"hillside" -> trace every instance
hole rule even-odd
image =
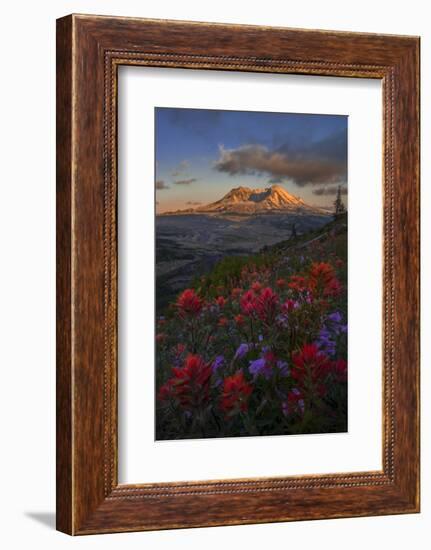
[[[279,274],[283,272],[283,259],[289,256],[291,265],[299,266],[303,263],[312,260],[319,261],[336,257],[344,263],[346,269],[342,271],[342,277],[347,284],[347,212],[316,229],[309,231],[294,238],[289,238],[272,245],[262,247],[258,253],[245,256],[237,256],[225,258],[215,265],[212,271],[195,282],[195,287],[204,292],[211,292],[211,288],[215,288],[221,284],[234,284],[242,268],[249,263],[255,263],[268,266]]]
[[[317,229],[263,248],[255,254],[225,257],[210,270],[176,295],[158,318],[156,328],[156,380],[157,394],[156,417],[156,439],[172,439],[346,432],[347,425],[347,214]]]
[[[306,215],[303,211],[293,210],[273,210],[268,213],[249,214],[207,213],[195,212],[191,214],[156,216],[156,263],[157,285],[157,310],[161,311],[180,290],[190,284],[194,277],[202,275],[210,271],[215,264],[225,257],[244,256],[256,253],[264,247],[273,245],[287,239],[293,234],[304,235],[325,225],[331,218],[326,214],[310,212]]]

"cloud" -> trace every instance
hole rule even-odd
[[[193,183],[197,181],[197,179],[195,178],[188,178],[190,179],[186,179],[174,181],[174,184],[179,185],[188,185]]]
[[[172,177],[177,177],[184,174],[188,169],[189,167],[189,163],[187,160],[183,160],[177,165],[171,173]]]
[[[334,196],[337,194],[338,186],[332,186],[330,187],[322,187],[314,189],[312,190],[313,194],[320,196]],[[340,189],[341,195],[347,195],[347,187],[343,186],[342,185]]]
[[[346,181],[347,175],[347,150],[343,149],[344,143],[342,139],[337,136],[337,140],[327,139],[301,149],[285,145],[272,150],[263,145],[243,145],[234,149],[226,149],[221,145],[219,149],[219,159],[213,164],[216,170],[227,173],[232,176],[237,175],[248,175],[269,176],[272,182],[291,181],[300,186],[311,184],[334,184]]]
[[[291,132],[287,134],[279,134],[274,136],[272,149],[287,154],[307,157],[312,156],[317,156],[329,159],[347,162],[347,125],[344,129],[335,131],[318,140],[313,137],[314,132],[312,128],[302,127],[300,130]]]
[[[169,189],[169,186],[166,185],[165,181],[161,180],[157,180],[155,184],[156,191],[157,190],[162,190]]]
[[[185,205],[195,206],[200,205],[203,203],[199,201],[189,201],[185,203],[187,204]]]

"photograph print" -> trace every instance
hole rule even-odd
[[[257,112],[156,107],[155,112],[155,220],[156,237],[155,388],[155,440],[170,440],[347,432],[347,348],[347,230],[347,147],[348,117],[340,115]]]

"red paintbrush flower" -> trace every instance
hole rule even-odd
[[[193,289],[185,289],[178,298],[176,304],[179,310],[182,317],[188,316],[197,316],[201,312],[203,305],[201,298],[197,295]]]
[[[164,402],[171,400],[174,396],[172,385],[172,381],[170,378],[165,384],[160,387],[157,397],[158,400]]]
[[[159,399],[164,400],[171,398],[175,399],[182,408],[189,410],[198,408],[205,404],[209,398],[211,372],[211,364],[206,364],[200,356],[189,354],[185,361],[183,367],[176,367],[172,368],[172,378],[163,386],[159,389]]]
[[[271,288],[267,287],[262,290],[260,294],[256,300],[256,305],[255,307],[257,314],[261,320],[269,322],[273,319],[277,310],[278,303],[279,301],[278,296]]]
[[[221,327],[225,327],[228,323],[228,319],[225,317],[221,317],[218,321],[218,326]]]
[[[284,289],[286,287],[287,283],[286,279],[280,278],[276,280],[276,286],[280,289]]]
[[[319,350],[316,344],[305,344],[300,351],[292,354],[292,376],[298,383],[299,388],[305,393],[311,394],[316,393],[322,396],[326,393],[326,389],[324,385],[325,380],[332,367],[332,362],[324,353]]]
[[[256,307],[256,297],[253,291],[251,290],[247,290],[243,295],[240,300],[240,306],[242,311],[245,315],[249,316],[253,315],[254,312]]]
[[[223,385],[223,390],[221,398],[220,408],[225,412],[226,416],[232,416],[238,413],[247,411],[248,407],[248,400],[253,390],[251,385],[245,381],[243,371],[239,371],[232,376],[225,378]]]
[[[245,320],[243,316],[244,315],[239,314],[234,317],[235,321],[238,326],[242,326],[244,324]]]
[[[262,288],[262,286],[260,282],[256,281],[251,285],[251,289],[256,293],[259,293]]]
[[[335,361],[334,360],[332,367],[332,371],[336,379],[340,382],[347,382],[347,363],[344,359],[340,359]]]
[[[308,283],[306,278],[302,276],[299,276],[295,275],[290,278],[289,284],[288,282],[288,287],[299,292],[303,292],[307,290],[308,290]]]
[[[322,294],[325,296],[334,296],[339,294],[341,290],[341,285],[336,276],[334,268],[328,263],[321,262],[319,263],[313,263],[310,270],[309,285],[311,290],[317,294]]]
[[[333,296],[337,296],[341,293],[342,289],[342,285],[336,277],[335,277],[329,281],[325,286],[324,290],[323,291],[324,296],[328,297]]]

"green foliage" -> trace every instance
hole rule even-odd
[[[254,266],[258,269],[265,268],[271,268],[275,263],[277,258],[274,252],[262,253],[246,256],[229,256],[224,258],[215,265],[211,272],[204,276],[194,280],[192,286],[206,296],[212,298],[217,295],[217,288],[221,287],[232,287],[239,286],[241,282],[241,273],[244,267],[249,267]]]

